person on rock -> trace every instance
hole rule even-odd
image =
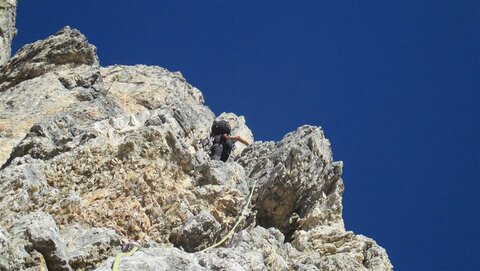
[[[227,161],[236,141],[239,141],[247,146],[250,144],[240,136],[230,136],[231,130],[230,126],[228,122],[223,120],[215,121],[214,122],[211,129],[211,136],[213,139],[213,144],[210,150],[210,156],[212,160],[220,160],[224,162]]]

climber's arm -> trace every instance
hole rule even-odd
[[[226,139],[230,139],[241,142],[243,144],[247,146],[249,145],[249,143],[241,137],[239,136],[231,136],[225,135],[224,138]]]

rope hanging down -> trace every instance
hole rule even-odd
[[[218,242],[198,252],[205,252],[206,250],[214,248],[220,245],[226,241],[235,231],[236,228],[240,223],[245,216],[246,215],[246,211],[251,202],[252,197],[256,186],[257,180],[254,181],[256,182],[254,182],[249,196],[247,202],[242,211],[241,214],[236,223],[227,235],[222,239]]]
[[[130,256],[134,255],[139,248],[136,246],[134,246],[129,252],[125,253],[124,252],[117,254],[113,267],[112,271],[118,271],[118,270],[120,263],[121,258],[125,256]]]
[[[254,181],[256,182],[254,182],[247,201],[242,211],[240,216],[234,226],[224,238],[218,242],[198,252],[205,252],[206,250],[214,248],[220,245],[226,241],[230,236],[232,236],[238,226],[245,216],[248,208],[251,202],[252,197],[256,186],[257,180]],[[118,271],[118,270],[120,263],[122,257],[127,256],[132,256],[138,251],[139,247],[135,246],[128,252],[124,252],[117,254],[113,267],[112,271]]]

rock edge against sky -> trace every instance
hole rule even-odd
[[[228,112],[217,116],[205,105],[202,93],[186,81],[180,73],[153,66],[100,66],[95,47],[77,30],[66,27],[50,37],[25,46],[0,68],[0,161],[3,165],[0,174],[0,209],[4,215],[0,224],[0,270],[110,270],[115,257],[125,243],[134,242],[143,247],[134,256],[122,258],[121,270],[315,270],[393,270],[385,250],[373,240],[345,229],[342,216],[342,163],[333,160],[330,144],[320,127],[303,126],[288,134],[279,142],[255,142],[244,118]],[[228,119],[235,133],[254,143],[245,149],[239,145],[227,163],[212,161],[208,158],[210,126],[214,119]],[[224,237],[238,220],[254,183],[253,204],[238,231],[223,247],[198,252]],[[14,33],[14,1],[0,5],[2,33]],[[3,48],[2,60],[10,55],[11,37]]]

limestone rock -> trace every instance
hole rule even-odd
[[[302,252],[292,257],[293,266],[299,270],[303,269],[308,270],[307,266],[313,266],[327,270],[352,270],[352,266],[356,270],[394,270],[384,249],[378,246],[375,241],[360,235],[355,235],[353,232],[345,231],[334,226],[319,226],[311,230],[307,231],[301,230],[296,232],[292,244],[295,248]]]
[[[251,178],[258,179],[260,187],[256,204],[258,223],[266,227],[276,227],[289,237],[297,229],[314,226],[316,224],[325,224],[334,223],[343,228],[343,221],[341,215],[342,206],[341,201],[341,195],[343,191],[343,182],[340,177],[342,164],[333,162],[329,142],[324,136],[320,128],[309,126],[303,126],[296,131],[288,134],[278,143],[274,144],[270,142],[254,144],[245,150],[239,162],[246,169],[247,175]],[[314,219],[310,219],[313,214],[317,214]]]
[[[132,66],[115,65],[101,69],[101,73],[108,91],[117,97],[122,108],[127,113],[131,113],[149,109],[155,109],[165,105],[169,106],[178,104],[183,101],[191,105],[199,105],[203,104],[204,100],[203,96],[199,90],[186,82],[185,78],[178,72],[171,72],[161,67],[140,65]]]
[[[116,249],[121,243],[119,236],[112,230],[107,228],[84,228],[78,224],[72,224],[62,231],[61,230],[61,235],[67,245],[65,250],[69,264],[74,270],[90,270],[106,259],[113,253],[117,252]]]
[[[103,84],[101,76],[95,47],[89,44],[86,38],[77,30],[66,27],[56,34],[48,38],[23,47],[13,58],[0,69],[0,136],[0,143],[3,147],[0,151],[0,164],[9,163],[15,158],[30,154],[39,158],[51,157],[65,151],[81,142],[89,139],[90,135],[86,135],[81,129],[86,125],[114,114],[119,113],[118,107],[110,98],[103,96]],[[9,155],[15,146],[14,154]],[[70,134],[69,138],[65,133]]]
[[[11,51],[11,46],[13,38],[16,34],[17,31],[15,27],[17,0],[1,0],[0,3],[0,66],[4,64],[10,57]]]
[[[189,252],[193,252],[202,248],[206,247],[214,242],[217,238],[218,234],[221,230],[221,226],[211,214],[205,211],[202,211],[197,215],[188,219],[182,227],[177,232],[173,232],[170,237],[170,241],[174,244],[183,248]]]
[[[203,185],[211,184],[214,185],[225,185],[230,187],[234,187],[245,184],[246,176],[243,167],[236,163],[224,163],[220,161],[211,160],[205,163],[199,165],[196,169],[196,171],[199,175],[198,184]]]
[[[118,270],[136,270],[153,271],[160,270],[185,271],[208,270],[200,265],[195,257],[191,254],[182,251],[176,248],[171,249],[167,248],[152,248],[141,250],[131,257],[123,257]],[[114,259],[112,258],[95,270],[98,271],[110,271],[114,261]]]
[[[214,270],[216,269],[225,270],[229,269],[227,263],[233,262],[242,268],[239,270],[288,270],[288,259],[291,248],[289,245],[284,243],[284,237],[282,233],[275,228],[266,229],[262,227],[256,227],[251,229],[247,229],[240,232],[233,238],[227,247],[219,249],[215,251],[208,251],[204,258],[203,262],[207,263],[208,270]],[[215,258],[218,257],[221,261]]]
[[[208,250],[205,252],[187,253],[176,248],[143,248],[131,257],[123,257],[120,264],[120,269],[125,270],[134,270],[140,267],[143,270],[212,270],[259,270],[289,270],[287,264],[288,250],[283,243],[283,235],[278,231],[274,229],[267,230],[259,227],[249,230],[245,230],[241,232],[233,239],[228,247],[214,250]],[[95,271],[108,271],[113,262],[113,257],[103,265]]]
[[[303,126],[288,134],[279,142],[255,142],[244,118],[228,112],[216,117],[205,104],[201,92],[186,81],[180,73],[145,65],[100,67],[95,47],[77,30],[66,27],[54,35],[24,47],[0,69],[0,172],[0,270],[110,270],[116,255],[126,243],[135,242],[143,247],[134,256],[122,258],[121,270],[356,270],[393,270],[386,252],[372,240],[345,230],[342,215],[342,163],[334,161],[329,143],[320,127]],[[241,136],[253,144],[247,147],[239,144],[227,163],[209,160],[210,128],[214,119],[227,119],[232,127],[232,134]],[[197,252],[226,236],[227,241],[220,246],[203,252]],[[227,235],[236,223],[238,227],[231,237]],[[249,203],[250,190],[254,196]]]
[[[25,46],[18,51],[16,55],[5,64],[0,70],[0,92],[12,87],[21,82],[38,77],[47,73],[56,71],[59,75],[64,75],[63,70],[78,68],[82,66],[94,66],[98,67],[99,63],[96,53],[96,49],[93,45],[89,44],[85,36],[78,31],[67,26],[48,38]],[[76,79],[64,78],[60,79],[69,90],[73,85],[86,86],[90,86],[95,84],[100,76],[86,79],[82,77],[82,71],[76,71]]]
[[[51,216],[40,212],[35,212],[22,217],[13,225],[12,234],[17,236],[24,234],[27,239],[31,244],[32,248],[39,252],[43,257],[49,270],[72,270],[68,263],[65,253],[65,246],[60,236],[59,231],[55,222]]]

